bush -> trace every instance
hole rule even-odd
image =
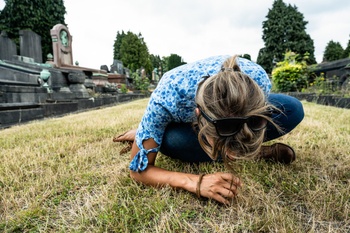
[[[135,90],[148,91],[149,85],[150,85],[150,81],[148,77],[139,75],[136,71],[135,73],[132,73],[131,75],[133,79],[133,85]]]
[[[305,61],[297,62],[296,59],[298,55],[291,52],[287,52],[285,56],[285,60],[281,62],[277,63],[277,67],[272,71],[272,80],[274,87],[274,91],[285,92],[289,92],[300,91],[304,88],[306,88],[308,83],[307,78],[307,66]]]
[[[127,89],[126,84],[122,84],[120,90],[123,94],[126,94],[128,91],[128,87]]]

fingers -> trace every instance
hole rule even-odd
[[[239,189],[242,185],[242,183],[238,177],[234,177],[232,174],[226,173],[214,173],[216,174],[212,174],[204,176],[202,184],[202,189],[201,195],[213,199],[221,203],[225,204],[229,204],[232,199],[238,195],[239,191]]]
[[[135,140],[136,130],[137,129],[132,129],[134,130],[130,130],[118,136],[113,138],[113,142],[124,142],[131,141],[131,142]]]
[[[221,178],[229,183],[231,183],[235,185],[236,186],[237,186],[241,187],[242,185],[242,184],[241,180],[237,177],[233,176],[232,174],[226,173],[217,173],[220,174]]]
[[[221,188],[215,192],[213,192],[211,198],[221,203],[226,204],[230,204],[230,203],[234,197],[235,198],[238,194],[238,190],[236,189],[235,191],[229,190],[225,188]]]

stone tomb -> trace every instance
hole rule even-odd
[[[143,95],[120,95],[116,92],[109,92],[97,98],[91,96],[88,90],[96,91],[96,85],[93,81],[94,77],[102,76],[107,80],[107,71],[92,69],[73,65],[72,37],[67,29],[64,25],[58,24],[51,31],[53,42],[53,59],[49,58],[46,63],[40,63],[41,51],[41,38],[33,32],[26,30],[21,31],[20,55],[18,55],[16,46],[11,39],[7,37],[6,33],[2,32],[0,38],[0,128],[8,127],[12,125],[46,117],[55,116],[81,110],[143,97]],[[107,83],[101,83],[102,86]]]
[[[73,38],[68,29],[65,25],[61,24],[57,24],[50,31],[52,39],[53,47],[53,62],[51,63],[54,67],[71,72],[75,71],[84,73],[86,77],[84,81],[85,86],[89,88],[93,89],[97,86],[104,86],[108,82],[107,75],[107,71],[83,67],[73,64],[73,57],[72,44]],[[84,86],[79,86],[82,88]],[[83,91],[82,89],[79,91]]]

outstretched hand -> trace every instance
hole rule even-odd
[[[127,131],[124,133],[120,135],[113,138],[113,142],[118,142],[127,143],[127,146],[121,149],[119,153],[121,155],[126,153],[130,151],[132,147],[132,145],[135,139],[136,133],[136,129],[132,129],[132,130]]]
[[[135,139],[136,133],[136,129],[132,129],[132,130],[127,131],[120,135],[113,138],[113,142],[133,142]]]
[[[210,198],[224,204],[230,204],[230,200],[232,200],[238,193],[240,187],[242,187],[242,184],[239,178],[234,176],[229,173],[225,173],[219,172],[212,174],[208,174],[204,176],[200,185],[200,195],[204,197]]]

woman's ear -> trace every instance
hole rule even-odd
[[[198,107],[195,108],[195,113],[197,117],[200,116],[200,111]]]

